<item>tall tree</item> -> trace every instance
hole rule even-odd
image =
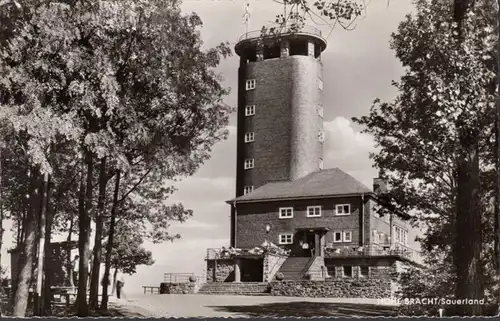
[[[406,18],[392,37],[392,47],[407,70],[400,82],[394,84],[400,93],[393,103],[375,103],[368,117],[354,118],[356,122],[366,127],[366,132],[372,133],[381,149],[379,153],[373,156],[376,165],[388,179],[392,189],[385,199],[397,209],[406,212],[414,212],[427,223],[428,228],[423,244],[431,251],[444,251],[452,254],[452,261],[456,267],[456,296],[460,298],[483,299],[482,278],[484,262],[481,258],[483,247],[481,235],[487,217],[492,218],[491,199],[492,195],[493,151],[491,139],[494,128],[493,115],[494,99],[494,30],[493,1],[484,1],[473,8],[475,16],[467,15],[467,36],[462,38],[457,37],[458,32],[453,23],[453,5],[435,0],[428,1],[422,0],[416,3],[417,13]],[[481,307],[469,305],[456,312],[463,315],[478,314]]]

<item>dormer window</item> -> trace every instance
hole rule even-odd
[[[251,193],[254,189],[254,187],[252,186],[245,186],[244,189],[244,194],[246,194]]]

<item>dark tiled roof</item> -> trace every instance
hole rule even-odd
[[[293,181],[272,182],[262,186],[252,192],[226,202],[231,203],[235,201],[240,202],[264,200],[303,198],[333,196],[361,194],[370,194],[373,192],[360,182],[345,172],[337,168],[322,170],[310,174],[300,179]]]

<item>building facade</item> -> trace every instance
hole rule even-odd
[[[361,294],[367,288],[372,288],[371,296],[384,295],[392,291],[392,275],[399,263],[418,265],[421,261],[415,237],[420,233],[407,222],[394,215],[380,216],[378,194],[386,191],[384,181],[374,178],[373,188],[369,188],[338,168],[323,169],[323,144],[325,137],[323,130],[323,84],[321,54],[327,46],[319,31],[311,28],[305,28],[300,31],[263,39],[259,33],[244,35],[234,49],[240,58],[238,89],[236,198],[226,202],[231,206],[231,253],[214,249],[207,251],[207,282],[272,282],[281,271],[280,278],[295,280],[305,279],[323,281],[335,279],[335,292],[343,278],[372,279],[360,287]],[[275,287],[277,295],[287,295],[295,290],[282,284]],[[348,291],[344,295],[357,295]]]

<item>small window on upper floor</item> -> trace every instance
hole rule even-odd
[[[351,213],[350,205],[348,204],[338,204],[340,205],[336,205],[336,215],[350,215]]]
[[[324,114],[323,106],[318,106],[317,108],[317,112],[319,116],[323,118],[324,116],[323,112]]]
[[[252,90],[256,88],[256,81],[255,79],[251,79],[246,81],[246,88],[247,92],[248,90]]]
[[[285,207],[283,208],[279,208],[279,218],[293,218],[293,207]]]
[[[321,206],[308,206],[307,209],[307,217],[320,217],[321,215]]]
[[[244,189],[244,194],[246,194],[250,193],[254,190],[254,186],[245,186]]]
[[[255,136],[253,132],[249,132],[245,133],[245,135],[244,139],[245,143],[253,142],[254,140],[254,136]]]
[[[244,167],[245,171],[246,169],[250,169],[254,168],[254,159],[245,159],[244,163]]]
[[[323,88],[323,81],[320,79],[318,79],[318,86],[319,90],[321,90],[322,92]]]
[[[318,138],[321,143],[323,143],[325,140],[325,135],[324,131],[320,131],[318,134]]]
[[[245,107],[245,116],[250,116],[255,115],[255,105],[249,105]]]

